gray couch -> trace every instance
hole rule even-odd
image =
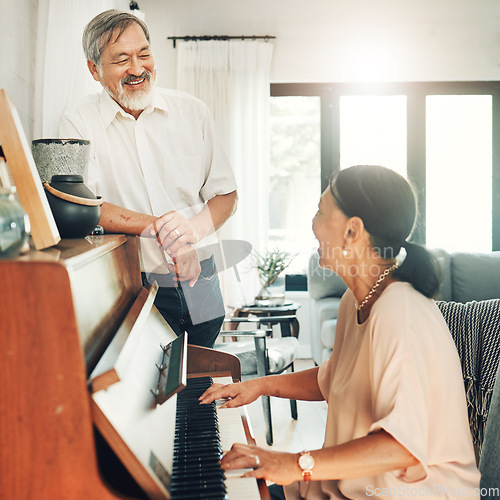
[[[500,298],[500,252],[493,252],[484,254],[459,252],[449,253],[441,249],[431,250],[437,258],[442,270],[443,279],[438,299],[448,301],[463,302],[476,301],[494,298]],[[318,267],[318,256],[316,252],[310,257],[308,272],[308,286],[310,297],[310,336],[312,356],[315,363],[319,365],[329,357],[332,349],[335,335],[336,321],[340,299],[347,287],[338,275],[332,271]]]

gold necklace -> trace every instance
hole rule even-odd
[[[376,282],[362,301],[358,304],[357,300],[355,303],[356,310],[359,311],[369,302],[375,292],[388,275],[398,267],[397,263],[391,266],[384,271],[379,277]]]

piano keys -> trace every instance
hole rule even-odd
[[[45,251],[33,251],[16,259],[0,261],[2,296],[0,303],[0,333],[3,345],[0,363],[0,379],[3,383],[0,393],[0,433],[2,440],[0,451],[0,498],[37,499],[69,498],[102,500],[121,498],[130,492],[113,490],[98,463],[99,453],[94,440],[94,426],[111,446],[121,462],[148,498],[176,498],[169,490],[174,460],[175,420],[177,400],[182,391],[173,394],[161,404],[156,404],[153,390],[158,384],[158,367],[163,355],[162,348],[176,337],[153,305],[154,287],[148,290],[142,287],[136,238],[119,235],[105,235],[65,241]],[[239,378],[239,362],[225,353],[187,345],[187,379],[200,375],[221,376],[228,381]],[[247,492],[257,493],[257,498],[269,498],[264,482],[245,477],[237,480],[252,485],[234,493],[233,478],[225,477],[226,497],[241,500]],[[236,408],[236,419],[239,425],[236,440],[252,439],[244,416]],[[217,411],[222,451],[232,443],[224,434],[226,409]]]
[[[178,395],[176,422],[176,434],[174,446],[174,456],[178,456],[173,465],[172,484],[170,490],[173,498],[189,500],[223,500],[227,498],[237,500],[252,500],[261,499],[255,479],[240,477],[245,471],[229,472],[227,477],[219,462],[225,452],[229,450],[234,442],[246,442],[240,416],[239,409],[220,408],[220,402],[214,402],[209,405],[199,405],[198,398],[214,382],[211,377],[190,378],[187,388]],[[216,379],[218,383],[231,383],[227,380]]]
[[[172,497],[182,500],[225,500],[227,496],[227,490],[225,484],[225,475],[220,463],[223,455],[217,418],[216,402],[200,406],[198,399],[202,393],[212,385],[212,381],[210,377],[191,378],[187,387],[177,396],[177,403],[174,450],[170,491]]]

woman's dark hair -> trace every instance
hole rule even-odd
[[[440,280],[437,262],[424,246],[407,241],[413,229],[416,220],[417,210],[416,196],[409,182],[394,171],[385,167],[369,165],[360,165],[341,170],[331,179],[330,190],[338,207],[348,217],[357,217],[361,218],[367,231],[370,235],[372,246],[383,259],[394,259],[404,246],[407,255],[400,267],[395,270],[393,276],[402,281],[409,282],[417,290],[427,297],[434,297],[439,290]]]

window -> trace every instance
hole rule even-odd
[[[308,160],[302,164],[296,156],[293,171],[281,172],[291,178],[279,180],[282,186],[287,182],[301,187],[304,196],[313,197],[314,207],[334,172],[341,168],[360,163],[382,164],[394,169],[409,179],[415,187],[419,198],[419,217],[412,240],[451,251],[483,251],[500,250],[500,142],[492,140],[500,125],[500,86],[498,82],[441,82],[435,83],[357,84],[271,84],[271,107],[275,114],[279,99],[295,98],[295,106],[312,106],[300,120],[293,110],[286,120],[290,120],[286,135],[289,146],[275,135],[285,130],[283,123],[279,132],[273,124],[273,177],[279,169],[274,147],[276,141],[281,141],[281,159],[288,154],[305,158],[304,151],[308,151]],[[284,189],[279,194],[280,204],[271,201],[271,240],[290,247],[294,237],[311,235],[307,200],[301,200],[299,206],[294,191]],[[320,129],[320,140],[312,140],[307,118],[313,116]],[[302,215],[286,220],[281,211],[291,205]],[[320,158],[319,177],[310,170],[317,154]],[[300,262],[306,262],[310,252],[302,241]],[[303,179],[310,174],[307,183]]]
[[[486,252],[492,249],[492,100],[491,95],[434,95],[426,97],[426,237],[428,246],[444,248],[450,251],[473,251]]]
[[[271,162],[269,198],[269,247],[277,247],[297,255],[288,269],[289,273],[300,273],[305,271],[309,257],[314,247],[314,236],[310,225],[317,208],[320,179],[320,98],[313,96],[285,96],[271,99],[270,113],[271,121]]]
[[[372,164],[383,165],[393,169],[405,176],[407,172],[406,163],[406,123],[407,119],[406,112],[407,105],[405,96],[341,96],[339,117],[340,127],[340,169],[354,165],[365,164]]]

